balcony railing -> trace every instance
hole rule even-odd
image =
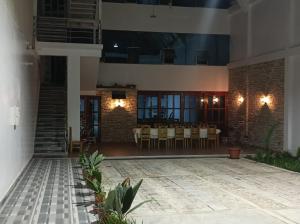
[[[34,28],[35,26],[34,34],[35,38],[39,41],[44,42],[55,42],[74,43],[97,44],[101,44],[101,25],[100,21],[86,19],[68,18],[48,17],[44,17],[40,16],[34,18]]]

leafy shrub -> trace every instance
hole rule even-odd
[[[135,224],[137,223],[133,220],[125,219],[120,219],[120,218],[116,213],[112,213],[108,215],[103,219],[102,219],[100,223],[103,224]]]
[[[126,178],[123,182],[122,184],[118,184],[115,189],[110,191],[108,194],[104,204],[104,208],[105,212],[109,214],[113,213],[117,214],[120,220],[124,220],[127,215],[145,203],[149,202],[150,201],[145,201],[140,203],[134,207],[132,209],[131,206],[139,189],[141,185],[143,180],[140,180],[136,185],[132,187],[130,184],[130,179]]]
[[[300,161],[297,157],[293,157],[290,153],[286,152],[276,152],[268,151],[266,152],[259,150],[254,157],[250,158],[258,162],[260,162],[272,165],[296,172],[300,172]]]

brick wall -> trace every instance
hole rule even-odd
[[[115,107],[115,100],[112,99],[112,89],[106,89],[98,92],[101,97],[101,142],[132,142],[134,141],[132,129],[137,126],[137,91],[134,89],[126,89],[127,98],[123,100],[126,106],[122,107]]]
[[[271,142],[271,148],[275,150],[283,150],[284,111],[284,59],[283,59],[230,69],[229,74],[228,114],[229,138],[232,143],[239,144],[247,144],[253,146],[263,147],[264,143],[265,137],[271,125],[278,124],[274,132]],[[268,95],[272,102],[268,105],[263,105],[260,100],[263,95]],[[244,102],[240,104],[237,99],[240,96],[244,97]]]

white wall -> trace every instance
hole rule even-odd
[[[219,34],[229,34],[230,30],[229,27],[229,19],[227,11],[228,10],[204,8],[156,6],[136,4],[112,3],[104,2],[102,12],[102,28],[110,30],[119,30],[142,31],[162,32],[185,33]],[[156,17],[155,19],[150,17],[153,13],[153,7]]]
[[[196,66],[168,65],[152,65],[130,64],[122,64],[100,63],[100,70],[98,78],[98,83],[104,85],[112,85],[116,83],[122,85],[131,84],[135,84],[139,90],[157,90],[168,91],[166,90],[175,91],[228,91],[228,72],[227,67],[215,66]]]
[[[81,57],[81,61],[80,70],[81,68],[80,77],[80,90],[83,91],[96,91],[97,79],[99,71],[99,58],[93,57]]]
[[[0,141],[2,145],[0,148],[0,201],[2,200],[18,176],[31,159],[33,154],[37,109],[39,86],[39,79],[37,69],[37,60],[30,54],[31,52],[25,49],[25,42],[31,41],[32,7],[32,0],[24,0],[20,1],[14,0],[0,0],[0,7],[1,14],[0,25],[0,95],[1,114],[0,119]],[[15,130],[10,121],[10,111],[13,106],[17,106],[20,111],[20,120]]]
[[[259,1],[254,1],[254,3],[249,5],[247,12],[241,11],[233,13],[230,17],[231,51],[231,62],[234,62],[272,53],[286,50],[286,49],[300,44],[300,1],[296,0],[261,0]]]

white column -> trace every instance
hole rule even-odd
[[[80,140],[80,56],[76,55],[77,56],[68,56],[67,59],[68,63],[67,64],[67,86],[68,114],[68,126],[73,128],[72,129],[72,139],[75,140]]]

